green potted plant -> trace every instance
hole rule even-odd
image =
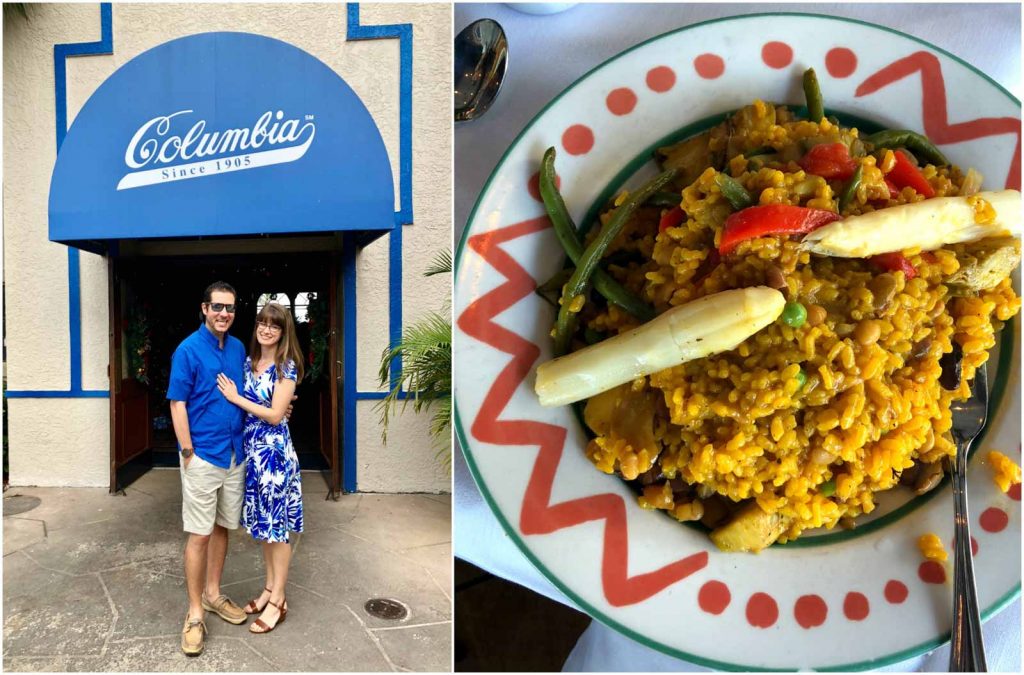
[[[415,413],[431,411],[430,433],[437,458],[449,473],[451,468],[451,370],[452,362],[451,339],[451,318],[447,299],[441,312],[429,312],[404,330],[401,341],[382,352],[378,375],[380,384],[389,384],[393,359],[400,357],[402,365],[400,374],[385,398],[378,404],[377,409],[381,416],[382,440],[386,445],[389,420],[401,401],[401,411],[412,401]],[[424,273],[425,277],[450,273],[452,268],[452,258],[449,250],[438,254]]]

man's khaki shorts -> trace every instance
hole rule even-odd
[[[245,463],[232,463],[231,469],[223,469],[204,460],[197,454],[193,454],[186,468],[182,457],[180,469],[182,489],[182,511],[184,531],[200,535],[208,535],[212,533],[215,523],[229,529],[239,528],[244,493]]]

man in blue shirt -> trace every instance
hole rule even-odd
[[[198,330],[184,340],[174,352],[167,397],[170,401],[171,416],[180,451],[184,530],[190,534],[185,549],[185,574],[190,605],[182,635],[182,650],[189,655],[197,655],[203,652],[206,630],[204,620],[205,610],[213,611],[229,623],[240,624],[247,620],[244,611],[219,590],[228,544],[228,530],[239,527],[244,491],[245,465],[243,446],[244,412],[221,395],[217,387],[217,374],[223,373],[236,382],[244,382],[243,369],[247,353],[241,341],[227,333],[235,318],[237,292],[226,282],[215,282],[206,289],[201,307],[204,321]]]

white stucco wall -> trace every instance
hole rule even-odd
[[[99,4],[30,5],[28,21],[16,17],[4,29],[4,277],[8,302],[5,308],[8,388],[12,390],[66,390],[69,386],[67,247],[47,241],[47,204],[50,176],[55,158],[53,44],[100,40]],[[141,52],[179,36],[218,30],[248,31],[284,40],[319,58],[343,77],[366,105],[382,134],[393,167],[397,211],[399,194],[399,40],[346,41],[346,5],[113,4],[114,54],[67,59],[67,99],[69,124],[96,88],[117,69]],[[451,6],[446,4],[361,5],[361,25],[410,23],[414,25],[413,160],[413,207],[415,223],[404,228],[403,311],[406,324],[431,309],[440,310],[450,293],[450,277],[423,278],[419,275],[437,250],[451,247]],[[11,482],[15,485],[107,485],[109,470],[109,402],[105,399],[12,399],[9,404]],[[358,489],[370,491],[448,491],[451,478],[436,465],[426,432],[427,418],[416,419],[410,411],[397,419],[387,448],[381,448],[373,401],[358,404]],[[361,253],[358,260],[358,387],[364,391],[375,391],[377,362],[388,338],[388,239],[384,236]],[[107,260],[84,252],[81,256],[83,388],[108,389]]]
[[[70,387],[67,247],[48,242],[47,201],[50,177],[56,152],[53,49],[55,43],[98,40],[100,36],[98,7],[85,5],[65,6],[40,5],[29,7],[31,21],[16,20],[17,26],[4,30],[4,120],[3,153],[5,314],[8,388],[24,390],[66,390]],[[105,399],[13,399],[8,402],[9,463],[12,484],[43,485],[106,486],[109,479],[109,401]],[[82,255],[83,308],[83,387],[107,390],[106,262],[99,257]]]
[[[109,400],[101,398],[87,399],[12,399],[8,401],[8,430],[10,449],[10,473],[12,485],[53,485],[79,487],[108,487],[110,474],[109,453]]]
[[[373,401],[361,401],[358,405],[357,443],[359,448],[357,471],[360,492],[440,492],[439,486],[449,486],[451,478],[436,458],[428,433],[429,422],[428,415],[413,415],[411,401],[406,413],[397,415],[389,426],[387,446],[381,443],[379,416]]]
[[[418,6],[418,20],[414,22],[413,97],[413,208],[415,223],[403,229],[403,321],[407,326],[429,311],[443,311],[451,290],[451,275],[421,276],[438,251],[451,248],[452,140],[451,103],[451,11],[448,5]],[[386,492],[394,491],[394,485],[407,485],[411,491],[432,491],[449,488],[451,477],[436,463],[427,433],[429,421],[426,415],[417,418],[410,407],[395,419],[387,447],[382,446],[373,402],[365,401],[358,405],[358,482],[360,490]],[[361,252],[357,276],[360,357],[357,368],[357,386],[364,391],[378,390],[377,375],[380,354],[388,344],[388,237],[383,237]],[[408,22],[402,17],[409,6],[397,5],[363,5],[361,21],[365,24],[387,24]]]

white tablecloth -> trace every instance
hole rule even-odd
[[[455,229],[458,242],[474,202],[501,155],[526,124],[552,98],[591,68],[629,47],[671,29],[718,17],[773,11],[799,11],[849,17],[888,26],[935,44],[980,69],[1019,99],[1022,91],[1020,70],[1021,24],[1020,4],[789,5],[775,4],[636,5],[582,4],[559,14],[543,16],[526,15],[503,5],[456,4],[455,32],[481,17],[495,18],[504,28],[509,38],[509,67],[501,93],[489,112],[481,119],[455,127]],[[508,538],[478,492],[460,452],[455,452],[455,555],[479,567],[572,607],[571,603],[539,573]],[[694,671],[706,669],[657,653],[594,621],[579,641],[565,664],[566,671]],[[1019,599],[984,625],[989,668],[993,671],[1021,672],[1021,605]],[[943,647],[930,654],[883,669],[893,671],[945,671],[949,647]]]

